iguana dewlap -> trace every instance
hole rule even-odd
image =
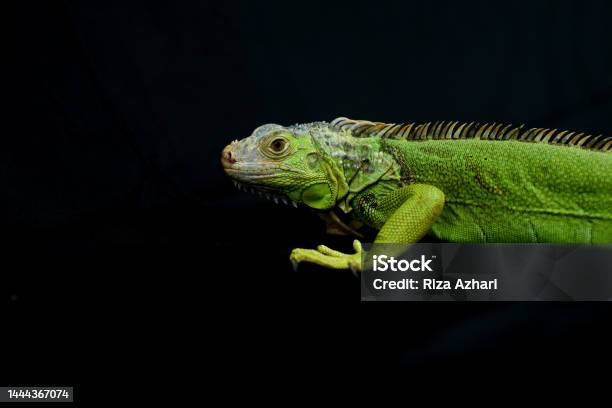
[[[222,163],[225,171],[237,184],[288,203],[304,205],[320,212],[340,212],[379,230],[375,243],[415,243],[430,231],[440,239],[453,242],[562,243],[612,243],[612,137],[594,136],[583,133],[498,124],[443,122],[392,124],[338,118],[330,123],[322,122],[284,126],[269,124],[259,127],[247,138],[233,142],[222,151]],[[361,245],[355,240],[356,253],[347,255],[320,245],[317,250],[295,249],[290,256],[294,262],[308,261],[332,268],[360,267]]]

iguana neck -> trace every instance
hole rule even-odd
[[[338,208],[347,213],[351,211],[350,201],[359,193],[363,191],[368,187],[380,181],[400,181],[400,167],[391,153],[384,149],[379,138],[356,138],[345,132],[330,131],[328,132],[320,132],[312,137],[321,152],[333,168],[333,173],[343,179],[339,182],[346,187],[339,189],[336,200]]]

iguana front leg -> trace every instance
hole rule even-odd
[[[429,230],[442,211],[444,204],[444,193],[434,186],[422,184],[411,184],[386,195],[374,204],[367,200],[363,200],[364,204],[356,210],[367,218],[373,225],[382,225],[376,239],[374,243],[385,243],[408,244],[418,242]],[[361,244],[355,239],[354,244],[355,254],[346,254],[332,250],[322,244],[316,250],[296,248],[292,252],[290,258],[294,265],[300,262],[309,262],[333,269],[346,269],[351,267],[361,272]]]

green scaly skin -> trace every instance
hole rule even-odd
[[[271,124],[258,127],[249,138],[233,142],[223,150],[222,161],[225,171],[238,184],[279,200],[309,207],[318,212],[343,213],[379,231],[374,243],[414,244],[430,233],[444,241],[472,243],[506,242],[511,243],[582,243],[591,244],[612,243],[612,138],[594,137],[582,134],[496,125],[459,125],[455,122],[416,125],[410,124],[395,125],[338,118],[330,123],[320,122],[285,127]],[[330,268],[361,270],[361,243],[354,240],[355,254],[345,254],[321,245],[316,249],[293,249],[290,258],[294,263],[311,262]],[[349,232],[353,230],[340,222],[340,229]]]

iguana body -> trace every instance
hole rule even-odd
[[[612,243],[612,138],[546,129],[525,129],[508,125],[447,122],[416,124],[387,124],[338,118],[330,123],[320,122],[295,126],[263,125],[248,138],[225,147],[222,159],[226,172],[236,180],[265,193],[272,193],[322,212],[338,211],[379,230],[375,243],[415,243],[428,233],[450,242],[589,243]],[[360,244],[355,241],[356,254],[346,255],[322,246],[316,250],[296,249],[291,256],[293,262],[308,261],[334,268],[360,267]]]

